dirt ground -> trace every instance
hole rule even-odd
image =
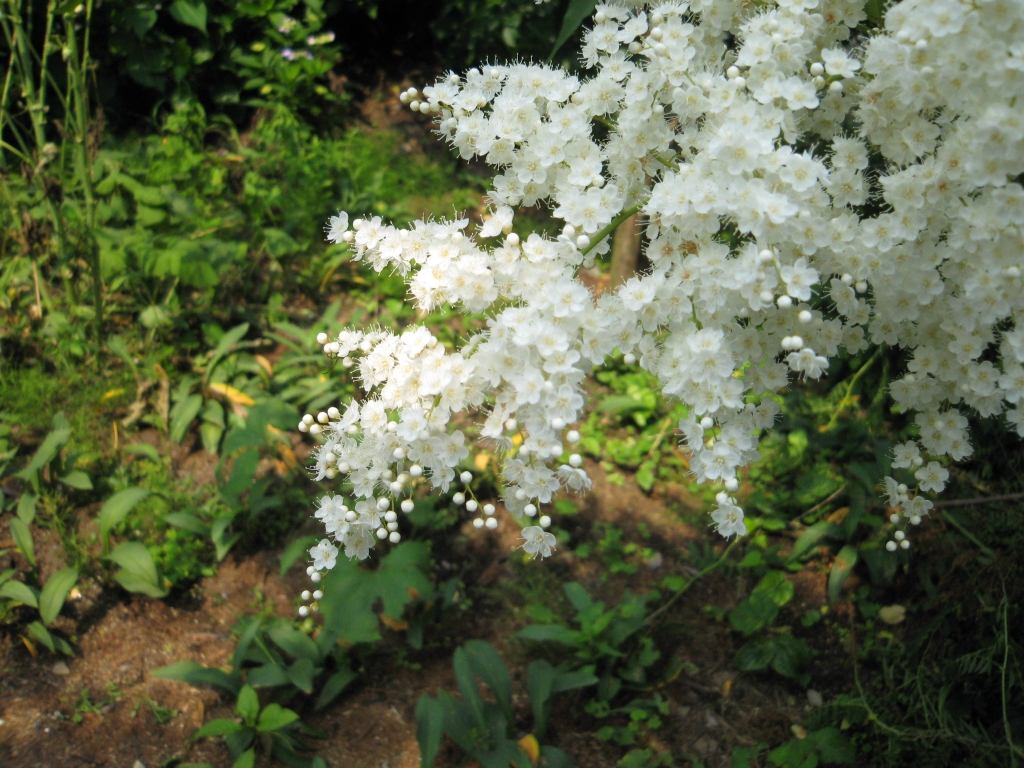
[[[269,609],[282,616],[294,615],[294,596],[307,584],[300,563],[281,579],[275,552],[227,558],[215,576],[163,601],[87,584],[68,605],[56,628],[78,639],[75,657],[64,660],[42,651],[35,659],[15,633],[0,637],[0,760],[4,768],[61,768],[79,766],[150,768],[182,762],[207,762],[218,767],[232,764],[225,747],[214,739],[193,743],[188,739],[207,719],[232,716],[229,702],[214,690],[152,677],[153,669],[188,658],[213,667],[226,665],[236,644],[229,631],[240,617]],[[508,585],[518,576],[512,559],[517,538],[508,522],[496,533],[467,530],[466,550],[458,554],[474,610],[453,617],[444,629],[446,647],[402,654],[385,651],[376,655],[353,686],[321,714],[300,710],[306,722],[328,734],[311,742],[329,765],[350,768],[415,768],[420,763],[415,733],[415,704],[422,693],[455,688],[451,667],[451,648],[472,637],[490,640],[506,658],[516,681],[516,705],[528,725],[529,709],[521,677],[525,650],[512,636],[527,620]],[[810,707],[803,690],[778,678],[737,672],[732,659],[741,641],[704,606],[728,607],[742,598],[750,585],[719,572],[700,582],[666,613],[655,633],[660,649],[686,662],[686,672],[658,690],[671,706],[656,741],[679,756],[714,767],[731,765],[732,746],[783,742]],[[697,503],[682,491],[649,498],[632,484],[610,484],[599,466],[590,466],[595,486],[570,524],[586,529],[601,521],[613,523],[637,541],[637,524],[645,525],[643,544],[656,552],[628,583],[634,591],[671,573],[693,574],[685,559],[689,543],[706,539],[706,533],[679,521],[678,509]],[[613,765],[622,751],[593,736],[600,724],[583,712],[584,694],[562,698],[548,740],[566,750],[581,768]],[[626,581],[607,580],[595,559],[581,560],[563,546],[554,557],[528,567],[551,569],[559,581],[578,580],[596,596],[614,600]],[[797,598],[787,609],[795,615],[824,603],[824,576],[804,571],[796,585]],[[59,561],[59,543],[35,531],[41,557]],[[151,704],[179,713],[161,724]],[[384,643],[395,651],[403,645],[400,633],[391,633]],[[455,749],[442,754],[439,765],[458,765]]]

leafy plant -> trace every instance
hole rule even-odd
[[[71,646],[61,637],[53,633],[50,628],[58,616],[69,593],[78,580],[78,571],[74,568],[64,568],[55,573],[38,589],[25,582],[15,579],[16,569],[10,569],[0,572],[0,601],[7,603],[0,611],[5,614],[11,606],[26,606],[37,610],[39,618],[28,624],[22,637],[27,647],[34,652],[33,641],[38,642],[52,652],[59,652],[69,656],[74,655]]]
[[[656,591],[639,596],[627,591],[618,605],[608,608],[603,601],[594,601],[578,582],[563,584],[563,589],[576,614],[573,621],[580,628],[574,629],[559,623],[532,624],[520,631],[517,636],[526,640],[557,643],[571,649],[575,665],[593,665],[599,677],[598,698],[603,701],[610,701],[621,689],[624,681],[634,684],[645,683],[647,669],[661,656],[648,638],[629,646],[630,641],[646,624],[647,604],[660,596]],[[556,618],[549,610],[539,607],[531,607],[531,614],[538,619],[551,621]]]
[[[508,670],[500,656],[490,644],[482,641],[469,641],[454,653],[453,667],[462,698],[456,698],[440,689],[435,699],[424,693],[417,705],[417,737],[421,752],[421,767],[426,768],[433,765],[444,735],[448,735],[466,754],[486,768],[505,768],[511,764],[517,768],[531,768],[540,759],[544,765],[554,768],[573,765],[568,755],[555,747],[538,744],[547,731],[551,700],[555,694],[596,684],[597,678],[588,670],[570,671],[555,667],[544,661],[535,661],[527,668],[527,684],[533,716],[533,732],[518,741],[513,738],[515,724],[512,706],[512,684]],[[477,679],[489,688],[496,701],[492,703],[482,698]]]
[[[192,740],[203,738],[222,737],[235,761],[232,768],[253,768],[257,757],[256,744],[260,746],[264,753],[287,765],[297,768],[326,768],[326,763],[322,758],[303,755],[314,750],[299,737],[321,734],[302,723],[297,713],[273,702],[261,707],[256,691],[251,686],[245,685],[238,690],[235,711],[241,720],[222,718],[209,721],[192,736]]]
[[[809,657],[809,650],[803,641],[781,631],[752,639],[736,653],[736,664],[742,671],[759,671],[769,668],[778,673],[806,684],[810,677],[800,671]],[[793,597],[793,586],[783,571],[770,569],[758,583],[750,595],[729,612],[729,620],[734,629],[749,637],[773,622],[782,606],[786,605]]]

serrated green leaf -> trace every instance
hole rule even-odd
[[[784,606],[792,599],[794,592],[794,587],[788,580],[784,571],[772,570],[764,575],[752,593],[763,595],[780,607]]]
[[[774,620],[780,607],[768,596],[762,593],[754,593],[729,612],[729,620],[733,627],[744,634],[749,635]]]
[[[39,612],[44,625],[50,626],[59,614],[67,595],[74,586],[78,577],[78,570],[72,567],[68,567],[54,573],[45,583],[40,593],[39,600]]]

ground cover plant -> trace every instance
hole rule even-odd
[[[1015,765],[1023,758],[1020,375],[1021,164],[1019,4],[787,2],[771,4],[434,3],[397,18],[386,4],[177,2],[166,5],[4,3],[0,257],[0,754],[5,765],[327,766],[616,766]],[[388,24],[396,46],[443,39],[446,61],[354,57]],[[419,79],[360,90],[373,66]],[[499,63],[512,52],[555,64]],[[366,19],[363,40],[342,19]]]

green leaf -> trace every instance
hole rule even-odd
[[[27,525],[32,523],[36,514],[36,509],[37,497],[33,494],[27,492],[22,494],[17,507],[17,517]]]
[[[291,710],[282,707],[276,703],[269,703],[260,714],[257,726],[257,730],[260,732],[276,731],[298,720],[299,718],[298,714]]]
[[[232,768],[254,768],[255,764],[256,756],[254,749],[248,749],[239,756],[232,765]]]
[[[843,733],[833,726],[808,733],[808,738],[813,740],[820,754],[822,762],[832,764],[854,764],[856,754],[853,746]]]
[[[837,538],[841,536],[842,530],[839,526],[824,519],[806,529],[797,540],[789,557],[790,560],[797,560],[816,545],[822,538]]]
[[[39,612],[44,625],[49,626],[58,616],[68,594],[78,579],[78,572],[76,568],[70,567],[56,572],[47,580],[41,591],[39,599]]]
[[[467,655],[463,648],[458,648],[455,653],[453,659],[453,669],[460,692],[474,722],[480,730],[486,728],[486,721],[484,715],[484,704]]]
[[[431,768],[439,751],[444,732],[444,723],[445,717],[444,708],[438,700],[423,693],[418,701],[415,714],[417,722],[416,735],[421,755],[420,768]]]
[[[148,549],[142,544],[138,542],[124,542],[113,550],[109,556],[110,560],[121,566],[121,570],[115,575],[115,579],[128,591],[147,595],[156,598],[164,597],[169,591],[161,586],[155,563]]]
[[[582,633],[560,625],[529,625],[519,632],[517,636],[524,639],[542,642],[556,642],[571,646],[576,646],[581,644],[583,640]]]
[[[176,512],[164,515],[164,520],[168,523],[182,529],[201,536],[210,536],[210,526],[194,515],[182,512]]]
[[[311,694],[315,684],[315,675],[319,671],[310,658],[299,658],[292,663],[287,671],[289,679],[293,685],[304,693]]]
[[[70,439],[71,435],[71,429],[62,413],[54,417],[52,429],[33,456],[28,465],[15,475],[20,478],[31,481],[34,477],[36,472],[40,470],[50,462]]]
[[[547,768],[574,768],[574,763],[567,753],[555,747],[545,745],[541,747],[541,754],[542,764]]]
[[[291,681],[287,670],[275,662],[269,662],[257,667],[249,669],[247,673],[246,682],[255,688],[270,687],[276,687],[290,684]]]
[[[170,415],[171,421],[169,435],[174,444],[180,444],[191,424],[195,419],[203,405],[203,397],[199,394],[192,394],[177,403],[171,411]]]
[[[239,692],[236,704],[235,712],[248,724],[251,725],[255,723],[259,712],[259,703],[257,695],[254,689],[248,685],[244,685]]]
[[[122,451],[125,453],[141,455],[157,463],[160,463],[160,454],[154,446],[146,443],[133,443],[122,447]]]
[[[56,652],[57,648],[56,638],[39,622],[32,622],[27,626],[28,635],[42,644],[52,652]]]
[[[865,6],[865,13],[867,18],[870,22],[878,27],[884,27],[884,22],[885,12],[887,5],[887,0],[868,0]]]
[[[553,693],[552,689],[557,674],[555,668],[545,660],[536,660],[529,665],[527,671],[527,685],[534,721],[534,731],[538,739],[543,739],[546,731],[550,699]]]
[[[781,634],[773,638],[774,652],[770,667],[776,672],[787,677],[797,679],[801,678],[801,669],[808,659],[810,655],[807,645],[801,640],[790,635]]]
[[[200,30],[204,35],[207,34],[207,10],[206,5],[202,2],[191,2],[188,0],[175,0],[170,9],[170,13],[173,19],[180,23]]]
[[[331,703],[352,681],[356,679],[357,673],[350,669],[346,668],[334,673],[326,682],[322,688],[314,707],[315,710],[319,710]]]
[[[245,335],[249,329],[249,323],[243,323],[224,333],[212,354],[204,375],[204,384],[208,383],[211,375],[219,363],[223,358]]]
[[[280,576],[284,576],[285,574],[299,558],[305,557],[309,549],[315,545],[318,540],[317,536],[310,535],[292,541],[281,554]]]
[[[597,0],[571,0],[565,14],[559,35],[547,60],[551,62],[559,50],[593,12],[597,5]]]
[[[512,685],[508,669],[501,657],[490,644],[479,640],[469,640],[463,646],[473,672],[490,688],[498,704],[506,718],[507,723],[512,724],[514,720],[512,709]]]
[[[136,504],[149,495],[149,490],[139,487],[131,487],[116,493],[105,502],[99,513],[98,519],[102,540],[106,543],[110,530],[124,519]]]
[[[221,736],[238,732],[243,730],[244,726],[234,720],[223,718],[220,718],[209,721],[192,736],[192,740],[203,738]]]
[[[205,667],[192,660],[183,660],[152,671],[151,675],[158,678],[182,681],[194,685],[209,685],[236,695],[239,690],[239,685],[236,679],[221,670]]]
[[[753,640],[742,646],[736,654],[735,659],[738,668],[743,671],[759,671],[767,668],[773,659],[776,650],[773,641],[769,638],[760,637]]]
[[[830,603],[836,601],[843,586],[858,560],[858,549],[853,545],[845,545],[837,555],[830,572],[828,582],[828,595]]]
[[[32,535],[28,526],[20,517],[14,517],[9,522],[9,527],[16,546],[32,567],[35,567],[36,563],[33,540]]]
[[[0,596],[16,601],[34,608],[38,608],[39,602],[39,593],[34,589],[23,582],[11,580],[3,583],[0,587]]]
[[[172,318],[168,309],[161,305],[150,305],[142,310],[139,315],[139,322],[145,327],[149,329],[155,328],[167,325],[172,322]],[[139,206],[141,212],[145,206]]]
[[[729,614],[729,620],[733,627],[748,636],[773,620],[778,612],[779,607],[770,597],[762,593],[755,593],[735,607]]]
[[[93,485],[87,473],[81,470],[75,469],[58,479],[60,483],[79,490],[91,490]]]
[[[582,613],[592,606],[593,602],[591,597],[583,587],[577,582],[570,582],[563,585],[563,590],[570,602],[578,613]]]
[[[320,652],[315,643],[308,635],[297,629],[289,622],[278,618],[272,624],[267,633],[272,641],[288,654],[296,658],[308,658],[313,661],[320,661]]]
[[[772,570],[765,574],[753,591],[753,594],[762,594],[773,602],[781,608],[793,598],[794,590],[792,583],[788,581],[784,572],[777,570]]]

